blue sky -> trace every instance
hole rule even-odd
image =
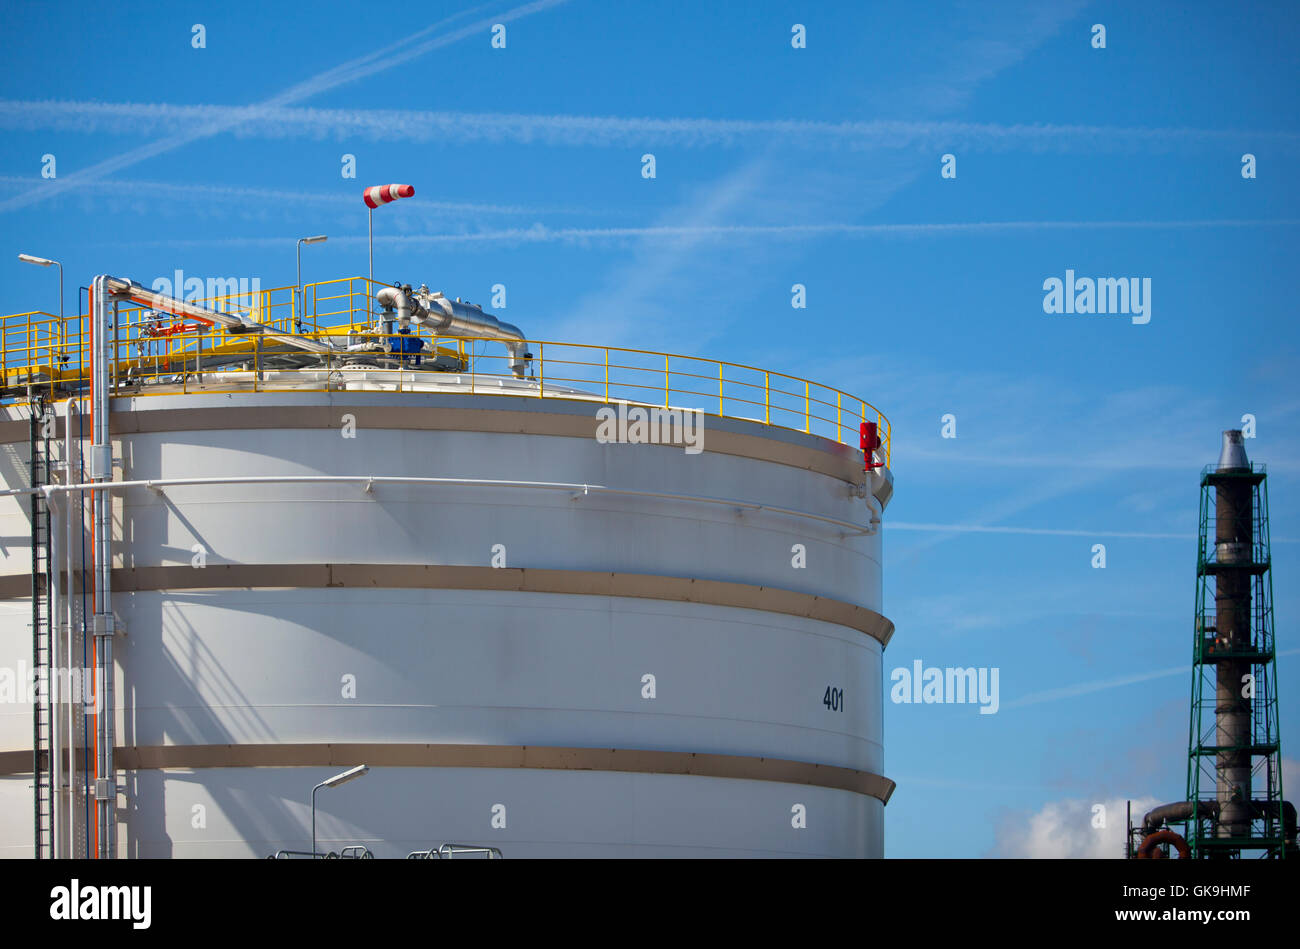
[[[217,3],[6,5],[0,12],[0,213],[7,312],[55,306],[53,274],[17,262],[19,250],[63,260],[69,301],[92,274],[258,276],[265,288],[294,282],[294,238],[324,232],[330,241],[304,250],[306,280],[366,272],[362,185],[410,181],[417,197],[376,214],[376,279],[422,280],[473,300],[506,283],[509,318],[533,337],[674,351],[781,369],[863,395],[893,420],[896,494],[886,516],[885,611],[899,627],[885,665],[998,666],[1002,710],[979,716],[972,706],[886,705],[887,772],[900,786],[886,813],[889,856],[962,856],[1095,851],[1099,835],[1078,831],[1093,803],[1180,798],[1184,786],[1199,468],[1217,459],[1219,432],[1256,415],[1250,457],[1269,464],[1283,743],[1300,741],[1300,655],[1295,655],[1300,583],[1300,334],[1294,322],[1300,24],[1292,4],[1023,3],[969,4],[690,3],[390,4],[375,12],[331,1],[290,7],[233,0]],[[1044,279],[1077,275],[1151,278],[1151,320],[1043,313]],[[807,311],[790,309],[791,284],[807,285]],[[506,22],[507,48],[490,48],[492,22]],[[357,156],[357,180],[340,178],[342,154]],[[1107,569],[1090,567],[1092,544],[1107,544]],[[807,26],[807,49],[790,47],[793,23]],[[943,414],[956,415],[957,439],[939,437]],[[1256,155],[1258,178],[1242,179],[1242,154]],[[40,178],[42,155],[56,156],[58,178]],[[956,155],[957,178],[940,177],[942,154]],[[655,154],[657,178],[642,179],[640,157]],[[1092,48],[1092,24],[1106,25],[1106,49]],[[206,49],[191,48],[194,23],[206,26]],[[1290,798],[1300,796],[1300,773],[1290,767]]]

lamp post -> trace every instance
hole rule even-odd
[[[313,788],[311,797],[312,849],[313,860],[316,855],[316,830],[315,807],[316,793],[323,788],[334,788],[368,773],[369,767],[365,765],[359,765],[346,771],[336,775],[320,783]]]
[[[18,258],[22,261],[44,267],[55,266],[59,268],[59,296],[60,302],[59,315],[62,320],[63,314],[63,266],[60,262],[28,254],[19,254]]]
[[[297,291],[303,314],[296,319],[296,328],[298,332],[302,333],[302,320],[305,315],[305,303],[302,299],[303,294],[301,270],[301,248],[304,243],[309,244],[324,242],[328,239],[326,234],[298,239],[296,247],[297,261]]]

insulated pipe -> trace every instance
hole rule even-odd
[[[412,318],[436,334],[453,337],[478,337],[494,339],[504,343],[511,356],[509,367],[516,378],[523,378],[532,354],[527,351],[527,342],[519,328],[484,312],[481,307],[448,299],[440,293],[430,294],[424,286],[414,295],[408,287],[384,287],[374,296],[386,312],[394,312],[400,325],[406,326]]]
[[[389,286],[381,289],[375,295],[376,300],[386,312],[395,311],[399,322],[403,326],[410,325],[412,305],[419,306],[419,304],[412,300],[404,290],[399,287]]]
[[[1193,817],[1194,806],[1193,802],[1177,802],[1159,806],[1146,813],[1143,819],[1142,828],[1144,834],[1151,834],[1157,831],[1163,823],[1189,820]],[[1297,832],[1297,811],[1295,805],[1288,801],[1281,802],[1283,835],[1286,842],[1294,843]],[[1217,820],[1220,809],[1218,801],[1203,800],[1194,809],[1200,814]],[[1251,801],[1250,810],[1253,817],[1262,818],[1274,816],[1266,813],[1275,806],[1266,801]]]
[[[1158,806],[1145,814],[1142,826],[1144,833],[1149,835],[1157,831],[1161,825],[1167,822],[1183,821],[1191,818],[1195,807],[1194,802],[1184,801]],[[1199,812],[1213,816],[1217,815],[1218,809],[1217,802],[1203,801],[1199,803]]]
[[[503,342],[510,354],[510,369],[517,378],[524,378],[527,366],[533,355],[527,351],[527,343],[522,332],[517,326],[503,321],[483,311],[480,306],[449,300],[440,294],[427,297],[429,319],[425,323],[436,331],[449,336],[492,338]]]

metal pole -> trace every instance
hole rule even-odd
[[[59,661],[58,617],[63,605],[59,602],[59,535],[58,507],[50,493],[46,494],[46,509],[51,515],[47,541],[49,558],[49,620],[47,629],[49,646],[47,656],[45,697],[37,696],[36,700],[46,703],[46,720],[49,724],[50,744],[48,751],[48,768],[51,784],[51,835],[50,854],[55,860],[63,857],[61,845],[66,839],[61,825],[63,805],[62,760],[59,737]],[[70,849],[66,856],[72,856]]]
[[[311,806],[312,849],[313,860],[315,857],[317,848],[316,841],[315,797],[317,792],[324,784],[319,784],[313,788],[311,796]]]
[[[372,296],[371,289],[373,282],[373,209],[368,209],[368,226],[369,248],[369,278],[366,290],[368,316],[373,313],[372,306],[370,301]]]
[[[73,492],[67,492],[64,510],[65,525],[66,592],[64,597],[66,614],[66,661],[70,671],[73,663],[74,649],[73,543]],[[77,837],[76,826],[75,773],[75,735],[76,709],[70,697],[67,716],[68,728],[67,742],[69,786],[68,795],[69,825],[68,848],[69,857],[76,858],[75,848]],[[71,422],[74,414],[79,412],[74,399],[68,399],[64,418],[65,432],[64,462],[66,474],[64,483],[68,485],[75,483],[73,466],[74,448],[74,439]],[[90,685],[84,681],[84,661],[79,680],[82,693],[80,698],[84,710],[85,694]],[[84,515],[84,507],[78,503],[77,509],[79,517]]]
[[[301,317],[298,316],[297,307],[301,307],[302,289],[301,266],[301,253],[302,239],[298,239],[296,245],[297,269],[297,293],[295,310],[295,314],[297,325],[297,330],[301,333]],[[304,312],[306,307],[303,307]]]

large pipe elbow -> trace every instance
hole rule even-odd
[[[1158,806],[1145,814],[1142,825],[1144,834],[1153,834],[1166,822],[1190,820],[1196,808],[1195,802],[1183,801]],[[1217,812],[1217,802],[1201,801],[1198,809],[1204,813]]]
[[[411,317],[411,300],[404,288],[394,286],[389,286],[381,289],[375,295],[376,300],[385,311],[395,311],[400,324],[404,326],[409,324]]]
[[[527,341],[519,328],[484,312],[480,306],[448,299],[440,293],[430,294],[424,286],[412,295],[409,287],[392,286],[383,288],[375,294],[376,300],[386,312],[394,312],[403,326],[413,318],[436,334],[454,337],[492,339],[502,342],[508,350],[510,371],[518,378],[524,378],[529,361],[534,357],[528,350]]]
[[[1137,859],[1163,859],[1163,853],[1158,848],[1161,843],[1168,843],[1174,846],[1179,855],[1180,859],[1190,859],[1190,847],[1182,836],[1171,830],[1165,829],[1148,835],[1141,844],[1137,852]]]

